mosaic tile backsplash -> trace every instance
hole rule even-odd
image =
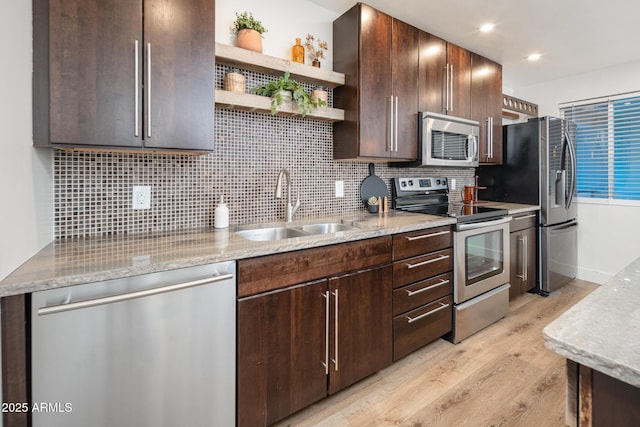
[[[359,197],[360,182],[369,175],[368,163],[337,161],[332,160],[332,124],[315,120],[222,109],[215,109],[215,147],[212,153],[200,156],[162,154],[85,152],[56,150],[54,157],[54,193],[55,237],[61,239],[81,237],[213,228],[213,212],[218,199],[222,194],[230,207],[230,226],[284,220],[286,198],[275,200],[274,193],[278,172],[284,167],[291,173],[293,198],[300,198],[301,206],[294,218],[351,212],[365,209]],[[473,168],[461,169],[396,169],[381,163],[376,165],[376,173],[391,187],[390,178],[398,176],[444,176],[457,179],[462,185],[471,179],[474,173]],[[131,190],[134,185],[151,185],[151,210],[132,210]],[[242,70],[249,89],[274,77]],[[335,180],[344,180],[345,198],[335,198]],[[220,89],[226,68],[217,64],[216,85]],[[454,191],[450,197],[459,199],[459,193]],[[329,89],[329,105],[332,106],[332,93]]]

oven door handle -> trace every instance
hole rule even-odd
[[[457,224],[457,231],[463,231],[476,229],[491,226],[503,224],[510,222],[513,218],[511,216],[507,216],[498,220],[481,222],[464,224]]]

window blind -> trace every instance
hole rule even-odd
[[[560,105],[561,116],[575,123],[577,127],[575,141],[577,157],[577,197],[623,200],[640,200],[640,93],[612,98],[591,103],[570,104]]]

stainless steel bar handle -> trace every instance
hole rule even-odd
[[[489,159],[493,159],[493,117],[489,117],[488,119],[487,117],[487,158]]]
[[[424,313],[418,316],[413,318],[409,316],[406,316],[407,322],[409,324],[419,320],[425,317],[435,313],[448,307],[449,307],[449,304],[446,304],[441,302],[439,303],[441,306],[437,308],[426,313]]]
[[[390,96],[387,100],[389,111],[388,117],[387,136],[387,147],[388,151],[393,152],[393,124],[394,120],[393,101],[393,96]]]
[[[411,269],[419,267],[433,263],[439,261],[444,260],[449,258],[449,255],[441,255],[437,258],[433,258],[435,259],[428,260],[414,264],[406,264],[407,268]]]
[[[151,43],[147,43],[147,80],[145,90],[146,88],[147,96],[147,135],[150,139],[151,135],[151,124],[152,126],[151,118],[152,114],[151,113],[151,103],[152,99],[151,92],[152,92],[151,87]]]
[[[531,215],[522,216],[513,218],[514,221],[522,220],[532,218],[537,216],[535,214],[531,214]]]
[[[447,63],[445,67],[445,79],[443,91],[444,104],[444,108],[445,112],[449,111],[449,64]]]
[[[331,361],[334,363],[334,367],[335,371],[339,370],[338,360],[339,356],[339,345],[338,341],[339,327],[339,316],[338,312],[339,304],[339,300],[338,289],[331,293],[334,295],[335,301],[335,309],[334,328],[335,336],[334,342],[335,346],[334,351],[334,357]]]
[[[450,110],[448,111],[453,111],[454,109],[453,98],[453,92],[454,84],[453,86],[454,76],[454,69],[453,65],[450,65],[450,78],[449,82],[450,86],[449,94],[450,100],[449,106]]]
[[[329,373],[329,336],[330,314],[329,305],[330,307],[329,291],[325,291],[322,295],[325,300],[325,355],[324,360],[322,364],[325,369],[325,374],[328,375]]]
[[[526,282],[528,281],[528,236],[524,235],[526,236],[523,236],[523,281]]]
[[[396,95],[395,99],[394,112],[394,134],[395,152],[398,152],[398,98]]]
[[[134,46],[134,71],[135,75],[134,80],[134,136],[137,137],[139,136],[139,41],[135,39]]]
[[[406,240],[411,241],[423,239],[446,234],[450,234],[450,231],[439,231],[441,232],[432,233],[424,235],[406,237]]]
[[[449,283],[449,280],[440,280],[440,282],[415,291],[406,290],[407,294],[407,296],[411,296],[430,290],[443,285]]]
[[[498,220],[481,222],[476,223],[462,224],[457,225],[457,228],[459,231],[470,230],[496,225],[499,225],[510,222],[512,219],[512,217],[508,216]]]
[[[234,274],[223,274],[225,275],[216,276],[198,280],[139,291],[129,293],[97,298],[93,299],[46,307],[39,308],[37,312],[39,316],[59,313],[74,310],[98,306],[135,299],[184,289],[218,282],[234,278]]]
[[[517,236],[517,241],[520,247],[519,250],[517,254],[518,255],[520,255],[522,260],[521,264],[522,270],[521,274],[516,274],[516,277],[522,279],[524,282],[525,278],[525,268],[524,263],[525,265],[524,256],[524,237],[522,236]],[[516,257],[516,264],[517,262],[517,256]]]
[[[571,170],[571,177],[570,175],[571,183],[570,192],[566,206],[568,209],[571,205],[576,192],[577,164],[576,155],[574,150],[573,143],[571,139],[567,130],[565,130],[565,136],[569,150],[572,167]]]

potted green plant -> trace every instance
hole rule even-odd
[[[281,105],[286,101],[291,101],[296,103],[303,118],[309,113],[312,112],[315,108],[325,106],[326,102],[321,99],[315,99],[306,91],[302,85],[294,80],[290,79],[290,74],[288,70],[285,74],[276,81],[266,83],[251,89],[251,91],[259,95],[271,97],[271,112],[274,116],[277,111],[277,107]]]
[[[262,53],[262,34],[267,32],[262,23],[254,18],[251,12],[246,11],[240,14],[236,13],[236,19],[233,25],[234,32],[237,34],[236,41],[236,46],[242,48]]]

